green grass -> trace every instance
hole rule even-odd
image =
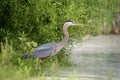
[[[63,52],[62,54],[63,51],[57,56],[54,56],[48,59],[43,62],[41,60],[37,59],[32,59],[22,60],[20,55],[19,54],[18,56],[19,52],[13,48],[12,43],[9,44],[8,41],[7,37],[5,42],[4,45],[1,43],[1,48],[0,63],[1,61],[0,68],[0,79],[4,80],[19,79],[17,80],[25,79],[25,80],[30,77],[46,75],[50,76],[54,76],[60,74],[55,71],[57,71],[61,68],[59,67],[66,67],[72,65],[69,61],[68,63],[68,59],[67,54],[66,56]],[[62,58],[57,58],[59,57],[58,56],[61,57]]]
[[[70,19],[76,22],[84,23],[86,26],[82,28],[80,28],[70,27],[68,31],[69,31],[70,35],[70,42],[68,43],[72,43],[75,39],[76,40],[80,41],[83,36],[87,34],[91,34],[96,35],[100,33],[100,29],[104,26],[105,26],[109,29],[111,25],[112,17],[114,13],[120,11],[120,1],[118,0],[57,0],[59,1],[53,0],[20,0],[22,1],[16,0],[6,0],[2,1],[2,0],[0,2],[0,44],[1,42],[0,51],[0,80],[15,80],[13,79],[21,80],[28,79],[28,77],[35,76],[42,76],[49,75],[53,76],[58,75],[60,74],[56,74],[56,70],[58,70],[62,67],[67,67],[73,65],[73,64],[69,62],[69,55],[64,53],[68,53],[70,52],[65,52],[65,49],[59,52],[59,54],[48,59],[43,63],[39,60],[35,59],[33,60],[29,59],[25,60],[21,60],[21,56],[25,53],[29,53],[31,54],[36,46],[49,42],[59,42],[63,38],[62,33],[62,26],[66,20]]]

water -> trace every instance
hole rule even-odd
[[[85,79],[89,80],[87,79],[94,80],[120,80],[120,36],[118,35],[99,35],[101,36],[92,37],[88,40],[84,42],[83,42],[81,46],[77,46],[72,48],[71,56],[70,60],[77,65],[74,67],[70,67],[61,71],[61,76],[69,76],[71,74],[75,74],[76,77],[83,78],[79,80],[83,80]]]

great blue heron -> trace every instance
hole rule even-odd
[[[50,43],[44,44],[40,46],[38,46],[35,50],[32,55],[26,54],[25,53],[22,57],[22,59],[33,58],[38,58],[43,60],[54,55],[59,51],[67,44],[69,36],[67,29],[69,26],[84,26],[84,24],[78,24],[72,22],[72,21],[68,21],[64,23],[63,27],[63,31],[64,37],[62,41],[58,43]]]

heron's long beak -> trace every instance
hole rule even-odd
[[[78,23],[80,24],[74,24],[72,25],[79,26],[86,26],[83,24]]]

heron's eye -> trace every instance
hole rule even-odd
[[[71,22],[67,22],[68,25],[72,25],[74,23]]]

